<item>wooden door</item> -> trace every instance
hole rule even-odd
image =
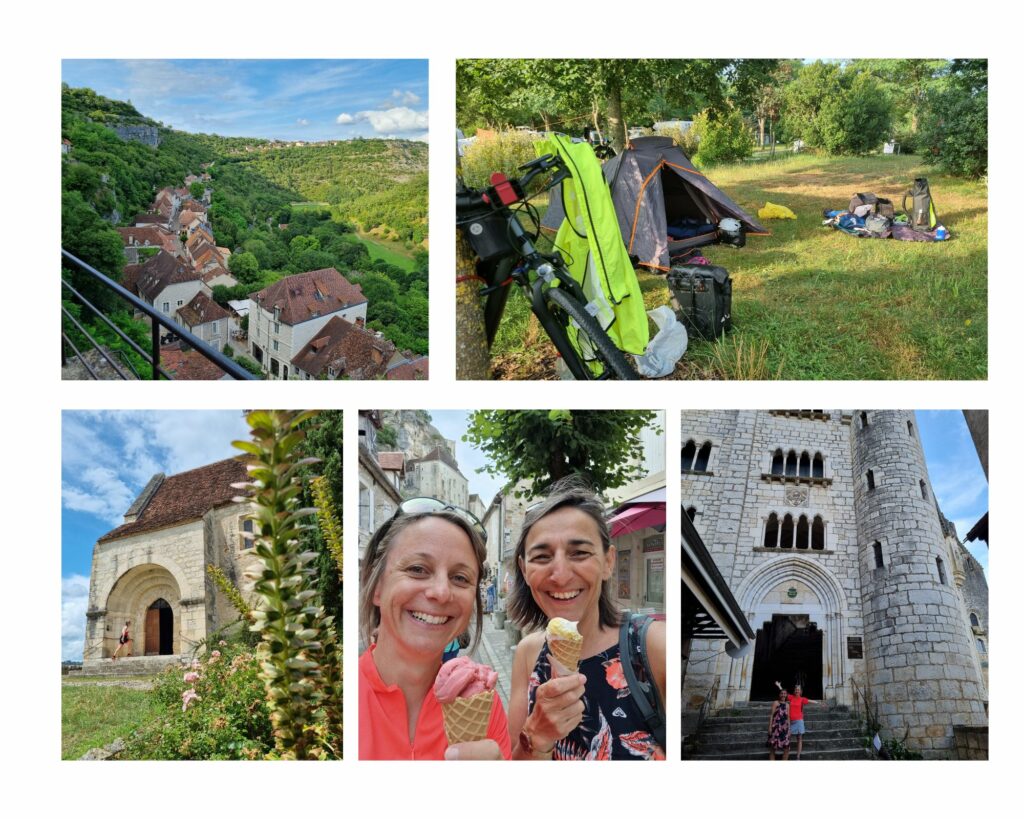
[[[160,610],[155,608],[151,608],[146,611],[145,634],[145,655],[148,656],[159,654],[160,644]]]

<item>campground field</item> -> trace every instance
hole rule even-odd
[[[967,380],[987,378],[987,183],[944,176],[912,155],[832,158],[803,154],[771,160],[715,167],[706,171],[709,178],[752,215],[768,201],[789,207],[799,218],[765,222],[773,235],[749,237],[745,249],[711,246],[703,255],[730,271],[733,279],[733,331],[717,343],[692,341],[670,379]],[[870,192],[892,199],[898,210],[903,194],[917,176],[927,176],[940,218],[953,238],[940,244],[859,239],[821,225],[823,209],[843,209],[855,192]],[[519,294],[513,294],[491,355],[498,378],[555,378],[553,351]],[[669,293],[661,275],[640,273],[640,281],[647,309],[669,302]]]

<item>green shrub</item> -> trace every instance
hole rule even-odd
[[[161,710],[161,715],[129,738],[123,758],[175,760],[182,759],[261,759],[273,749],[274,743],[269,709],[257,659],[252,650],[244,645],[220,641],[215,649],[188,665],[167,669],[158,677],[152,693]]]
[[[467,146],[465,154],[461,159],[462,178],[468,187],[481,188],[489,185],[491,174],[495,172],[503,172],[512,179],[521,175],[517,168],[537,157],[532,145],[539,138],[530,134],[516,131],[498,132],[495,137],[477,141]]]
[[[713,118],[707,109],[696,116],[690,131],[694,135],[687,134],[688,142],[697,141],[697,150],[693,160],[703,166],[744,159],[750,156],[754,147],[754,139],[751,129],[738,109],[731,109],[726,113]]]
[[[953,175],[979,179],[987,173],[988,134],[987,63],[983,60],[954,60],[947,87],[930,92],[921,126],[920,141],[926,162],[938,165]]]

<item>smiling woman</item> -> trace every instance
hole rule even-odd
[[[531,633],[520,642],[513,663],[509,723],[512,736],[518,736],[515,759],[664,759],[665,623],[621,612],[612,600],[611,583],[616,560],[603,504],[578,478],[569,478],[553,485],[545,499],[527,511],[515,552],[516,571],[508,607],[509,616]],[[580,642],[578,668],[564,668],[557,640],[568,631]]]
[[[506,716],[498,696],[492,692],[485,740],[449,743],[442,707],[433,691],[446,646],[467,630],[473,618],[475,640],[482,628],[482,609],[478,585],[486,556],[480,524],[468,512],[432,499],[419,498],[406,501],[376,532],[368,545],[361,573],[360,600],[360,626],[368,648],[360,659],[360,759],[508,759],[510,747]]]

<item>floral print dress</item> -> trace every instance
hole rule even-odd
[[[629,690],[622,667],[619,648],[618,644],[580,662],[579,671],[587,677],[584,696],[584,714],[581,723],[564,738],[556,742],[552,759],[601,760],[664,760],[666,755],[649,732]],[[528,693],[528,709],[533,712],[536,688],[551,678],[550,652],[545,640],[530,678]],[[645,681],[641,661],[633,665],[639,681]]]
[[[768,743],[771,748],[777,751],[790,747],[790,729],[789,702],[779,702],[772,716],[770,726]]]

